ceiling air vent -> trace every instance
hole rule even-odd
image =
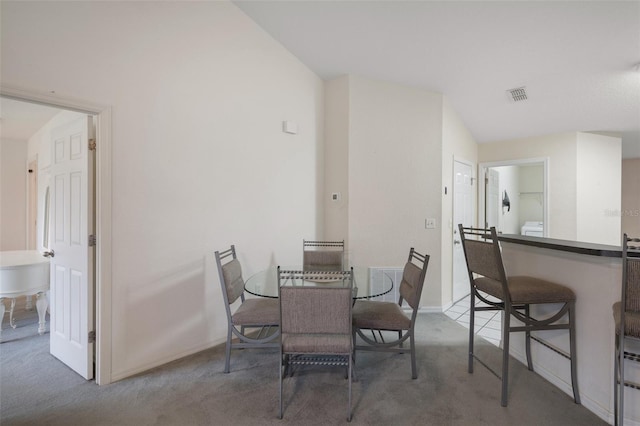
[[[520,88],[515,88],[507,90],[507,92],[508,98],[514,102],[523,101],[528,99],[526,92],[526,88],[524,87],[518,87]]]

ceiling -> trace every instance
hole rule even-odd
[[[471,2],[453,1],[245,1],[233,2],[266,31],[323,79],[352,74],[428,89],[445,95],[477,141],[482,143],[572,131],[597,132],[620,135],[623,140],[623,158],[640,157],[640,2],[524,1]],[[528,100],[519,102],[509,100],[506,90],[525,86]]]
[[[482,143],[571,131],[597,132],[620,135],[623,141],[623,158],[640,158],[640,1],[615,2],[461,1],[276,1],[234,1],[237,6],[323,79],[330,79],[340,75],[353,74],[404,84],[442,93],[447,97],[477,141]],[[58,109],[0,98],[1,134],[6,138],[27,139],[54,115]],[[519,102],[509,100],[506,90],[526,86],[528,100]]]

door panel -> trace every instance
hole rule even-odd
[[[468,295],[470,291],[467,268],[461,243],[458,232],[458,224],[461,223],[465,226],[471,226],[473,223],[473,189],[472,166],[458,161],[454,161],[454,201],[453,246],[453,282],[452,297],[454,302]]]
[[[91,122],[89,117],[83,117],[52,131],[53,162],[51,166],[53,207],[52,211],[53,233],[52,250],[54,255],[51,259],[51,297],[53,301],[51,315],[50,353],[87,379],[93,378],[93,358],[94,344],[89,341],[89,332],[94,330],[93,309],[93,248],[89,246],[90,223],[88,219],[93,213],[92,196],[92,154],[88,147]]]

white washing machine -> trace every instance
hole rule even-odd
[[[544,237],[544,231],[543,222],[533,221],[526,221],[524,225],[521,228],[521,235]]]

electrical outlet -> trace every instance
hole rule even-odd
[[[428,218],[426,219],[425,220],[425,229],[435,229],[436,227],[436,219],[434,218]]]

